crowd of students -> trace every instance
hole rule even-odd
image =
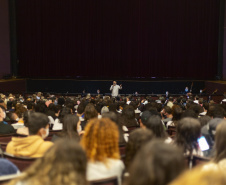
[[[121,99],[101,96],[92,97],[88,95],[84,97],[58,97],[48,94],[44,96],[40,92],[25,98],[19,95],[10,94],[7,96],[0,94],[0,135],[15,133],[24,137],[12,137],[6,148],[6,152],[12,155],[38,158],[36,162],[16,179],[9,184],[68,184],[83,185],[93,181],[113,177],[117,178],[118,184],[133,185],[144,185],[149,184],[162,185],[171,183],[176,184],[183,182],[189,183],[187,174],[197,177],[197,182],[205,181],[204,176],[209,173],[210,178],[215,179],[211,174],[217,173],[220,179],[218,184],[225,182],[226,156],[226,120],[226,101],[219,104],[212,102],[207,102],[201,98],[191,96],[187,100],[183,96],[175,98],[171,97],[167,99],[160,97],[157,101],[148,96],[144,99],[130,96]],[[211,158],[209,162],[197,171],[188,172],[185,157],[194,155]],[[0,175],[4,175],[19,172],[15,165],[4,159],[0,159]],[[202,135],[207,142],[208,148],[203,150],[198,141]],[[51,130],[59,131],[49,141],[45,140]],[[168,127],[174,127],[176,135],[168,135]],[[120,146],[125,146],[125,154],[120,153]]]

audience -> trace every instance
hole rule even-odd
[[[201,134],[205,137],[213,153],[212,160],[203,167],[197,177],[205,171],[215,171],[224,170],[226,166],[225,138],[226,130],[225,121],[223,121],[226,116],[226,104],[217,104],[209,103],[202,98],[190,96],[188,100],[182,96],[175,99],[171,97],[168,103],[162,96],[156,101],[153,97],[149,96],[143,99],[139,97],[133,97],[111,99],[110,97],[104,97],[98,96],[95,98],[88,94],[85,98],[79,97],[54,97],[48,93],[40,93],[24,98],[20,95],[0,96],[0,134],[13,134],[12,140],[7,145],[6,152],[18,156],[32,157],[39,158],[45,156],[37,162],[17,180],[10,183],[15,184],[25,184],[29,183],[40,184],[87,184],[87,181],[92,181],[99,180],[111,177],[117,177],[119,185],[126,179],[125,185],[150,184],[168,184],[173,180],[184,170],[185,160],[185,156],[199,155],[201,157],[206,153],[202,152],[197,141]],[[0,160],[0,175],[2,170],[7,173],[13,169],[15,174],[19,171],[15,168],[7,167],[8,161]],[[54,142],[44,141],[48,134],[50,129],[62,131],[52,131],[51,134],[47,139]],[[76,143],[81,138],[80,145],[84,148],[85,154]],[[123,163],[120,159],[119,146],[121,152],[123,152],[121,156],[125,163],[126,170]],[[170,138],[164,125],[173,126],[168,130]],[[178,183],[183,177],[179,178],[172,183]],[[148,142],[154,138],[163,140],[155,141]],[[88,160],[87,169],[86,168],[86,155]],[[171,132],[169,131],[175,127],[175,131]],[[176,137],[171,137],[176,131]],[[43,179],[39,181],[38,180],[42,175]],[[124,146],[126,152],[122,151]],[[49,128],[50,123],[53,127]],[[80,167],[84,170],[79,171]],[[24,135],[28,137],[20,137]]]

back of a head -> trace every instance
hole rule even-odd
[[[182,115],[182,118],[187,118],[188,117],[197,119],[198,118],[198,114],[196,113],[194,113],[196,112],[191,109],[188,109],[186,110],[185,111]]]
[[[118,126],[118,115],[114,112],[110,112],[112,111],[103,113],[102,118],[108,118],[112,121],[116,123]]]
[[[185,165],[184,158],[182,151],[176,147],[165,143],[161,141],[152,141],[143,147],[136,156],[130,168],[129,173],[130,171],[130,176],[126,184],[131,185],[138,185],[136,184],[143,185],[165,185],[173,180],[185,169]]]
[[[207,124],[211,119],[211,117],[207,115],[203,115],[205,116],[202,116],[198,118],[200,122],[201,126],[202,127],[206,125],[207,125]]]
[[[133,106],[128,105],[126,106],[125,107],[122,112],[122,116],[126,118],[127,119],[135,119],[135,115],[134,108]]]
[[[225,115],[225,111],[223,107],[220,105],[216,105],[213,111],[213,116],[212,114],[213,118],[222,118],[223,119]]]
[[[112,121],[108,118],[103,118],[99,119],[91,119],[88,123],[85,128],[85,132],[82,138],[81,143],[81,144],[85,150],[90,161],[98,161],[105,162],[107,158],[119,159],[119,149],[118,145],[119,133],[117,125]]]
[[[93,104],[89,103],[90,104],[87,104],[85,108],[84,113],[85,114],[84,117],[85,120],[89,120],[93,118],[95,118],[99,115],[98,114]]]
[[[149,129],[153,132],[156,137],[161,138],[166,138],[166,132],[165,132],[163,124],[160,117],[156,115],[152,115],[154,116],[151,116],[148,120],[144,125],[145,125],[147,129]]]
[[[79,104],[77,109],[77,113],[80,114],[84,113],[85,107],[86,107],[85,102],[84,104],[83,102]]]
[[[185,152],[187,151],[191,152],[194,149],[198,149],[197,143],[197,139],[200,137],[201,133],[201,126],[200,122],[196,119],[192,118],[184,118],[180,120],[177,126],[176,139],[176,144],[184,148]]]
[[[214,161],[217,162],[221,161],[222,159],[226,159],[226,149],[225,145],[226,141],[226,120],[222,120],[218,126],[217,126],[215,138],[215,154]]]
[[[63,107],[59,114],[59,118],[61,123],[65,122],[64,121],[64,117],[67,115],[70,115],[71,113],[71,109],[67,107]]]
[[[52,185],[59,184],[69,184],[73,182],[77,185],[87,184],[86,179],[86,171],[87,161],[85,153],[82,148],[78,143],[74,141],[66,140],[63,139],[58,141],[46,152],[44,156],[36,161],[31,167],[27,169],[25,174],[17,180],[20,182],[25,182],[29,184],[32,183],[39,185],[46,184]]]
[[[45,127],[49,124],[49,120],[48,118],[45,114],[41,113],[39,113],[33,112],[35,113],[31,113],[28,119],[28,126],[29,134],[32,135],[36,135],[41,128],[47,128]]]
[[[103,106],[105,107],[102,107],[101,112],[101,116],[104,112],[105,113],[109,112],[109,110],[107,106]]]
[[[181,116],[183,112],[181,107],[177,105],[174,105],[172,108],[172,112],[173,118],[172,119],[173,121],[177,121],[181,119]]]
[[[125,164],[127,169],[133,160],[136,154],[140,149],[143,146],[154,138],[154,135],[151,130],[139,128],[137,129],[136,129],[130,134],[128,143],[126,145],[126,153]]]
[[[67,137],[71,139],[75,139],[79,140],[79,137],[77,131],[77,125],[79,121],[79,117],[75,115],[69,114],[65,116],[64,119],[63,125],[63,129],[61,135],[62,133],[64,137]]]
[[[166,106],[164,107],[165,113],[170,114],[172,114],[172,109],[168,106]]]

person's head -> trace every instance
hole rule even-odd
[[[82,148],[77,142],[68,140],[59,140],[47,151],[43,157],[38,159],[34,164],[30,166],[22,176],[10,184],[17,184],[18,182],[22,182],[28,184],[41,185],[45,184],[52,185],[62,184],[65,185],[69,184],[82,185],[87,185],[86,177],[87,161],[85,153]]]
[[[95,118],[99,115],[98,114],[93,104],[89,103],[85,108],[84,113],[84,118],[85,120],[89,120],[93,118]]]
[[[168,185],[195,185],[193,184],[202,185],[224,185],[226,184],[226,180],[225,171],[219,168],[214,168],[203,169],[200,167],[190,170],[187,171],[178,178],[176,179],[171,183]]]
[[[72,114],[71,109],[67,107],[66,107],[62,108],[62,109],[59,114],[59,119],[62,124],[64,121],[64,117],[67,115]]]
[[[128,169],[129,166],[132,162],[136,154],[140,149],[143,146],[154,138],[154,135],[151,130],[139,128],[140,129],[136,129],[130,134],[128,143],[126,145],[126,149],[125,164]]]
[[[164,127],[160,117],[156,115],[152,115],[154,116],[151,116],[145,124],[145,128],[146,128],[152,131],[155,136],[155,137],[160,138],[165,138],[167,137],[166,130],[165,132]]]
[[[26,113],[27,109],[21,104],[17,104],[15,108],[15,112],[19,118],[22,118],[25,111]]]
[[[122,111],[122,116],[129,120],[131,119],[135,119],[135,114],[134,107],[129,105],[126,105]]]
[[[118,83],[115,81],[113,81],[113,85],[116,85]]]
[[[86,152],[87,156],[90,161],[97,161],[106,162],[107,157],[108,158],[119,159],[120,155],[119,154],[119,149],[118,144],[119,134],[117,125],[114,122],[107,118],[104,118],[100,119],[93,119],[89,121],[85,128],[85,132],[82,138],[81,143]]]
[[[63,122],[63,127],[62,132],[66,134],[66,138],[67,137],[71,139],[78,139],[79,137],[77,131],[77,125],[79,121],[79,117],[75,115],[70,114],[66,114],[68,115],[65,115]]]
[[[226,159],[226,149],[225,145],[226,141],[226,120],[222,120],[218,126],[217,127],[215,137],[215,154],[214,161],[217,162],[218,162],[223,159]]]
[[[172,110],[169,106],[165,106],[163,109],[163,113],[166,117],[167,116],[172,114]]]
[[[172,108],[172,113],[173,117],[172,120],[174,121],[178,121],[182,118],[181,117],[183,111],[181,107],[177,105],[174,105]]]
[[[101,112],[101,116],[104,112],[105,113],[109,112],[109,110],[107,106],[103,106],[105,107],[102,107]]]
[[[36,113],[31,113],[28,119],[28,125],[29,135],[38,135],[42,137],[43,138],[47,137],[49,132],[49,120],[47,116],[45,114],[41,113],[38,113],[34,112]]]
[[[185,169],[185,165],[184,158],[182,151],[175,146],[170,145],[165,143],[161,141],[151,141],[140,150],[137,154],[133,162],[130,167],[129,173],[130,175],[126,184],[131,185],[138,185],[136,184],[143,185],[165,185],[169,183],[173,180]]]
[[[192,118],[183,118],[178,122],[176,134],[176,141],[175,139],[176,144],[184,149],[184,152],[190,152],[190,153],[194,150],[192,149],[198,150],[198,146],[197,139],[200,137],[201,133],[201,126],[200,122],[196,119]]]
[[[6,116],[5,109],[2,109],[4,108],[0,106],[0,121],[3,121],[4,120]]]
[[[203,115],[205,116],[201,116],[201,117],[197,119],[200,121],[201,127],[206,126],[204,125],[208,125],[207,124],[211,119],[211,117],[207,115]]]
[[[26,111],[24,114],[23,119],[25,128],[26,127],[28,127],[29,123],[29,118],[32,113],[35,113],[32,111]]]
[[[185,110],[186,111],[182,114],[182,118],[184,118],[188,117],[197,119],[198,117],[198,116],[192,109],[189,109]]]
[[[83,103],[83,102],[79,104],[77,110],[78,115],[79,114],[83,114],[86,106],[85,103]]]

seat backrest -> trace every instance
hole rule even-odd
[[[12,155],[5,152],[4,151],[4,155],[3,153],[5,159],[7,159],[17,166],[20,171],[24,171],[27,168],[39,158],[22,157]]]
[[[111,178],[99,179],[101,180],[90,181],[90,185],[118,185],[118,181],[117,177],[109,177]]]
[[[185,160],[187,165],[190,169],[193,168],[198,165],[202,165],[209,162],[210,160],[210,158],[203,157],[195,155],[191,155],[193,156],[186,156],[186,159]]]
[[[10,142],[13,136],[17,135],[15,134],[0,134],[0,142]]]
[[[176,127],[174,126],[168,126],[167,133],[168,131],[169,136],[174,136],[176,133]]]
[[[128,131],[128,133],[129,133],[138,128],[141,128],[138,126],[134,126],[130,127],[127,127]]]
[[[20,176],[22,174],[14,174],[10,175],[6,175],[0,176],[0,185],[6,184],[7,183],[11,180],[16,178]]]

